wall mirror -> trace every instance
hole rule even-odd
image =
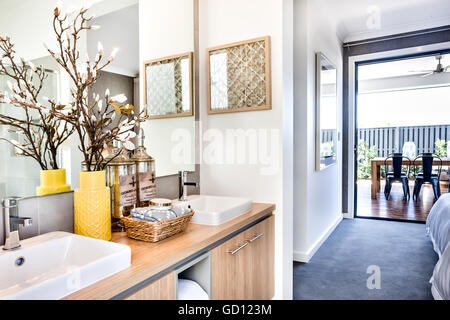
[[[265,110],[270,110],[272,107],[271,94],[271,60],[270,37],[264,37],[207,49],[207,68],[208,102],[208,114],[214,114],[236,112]]]
[[[147,107],[147,112],[150,119],[157,119],[177,117],[193,116],[193,52],[186,53],[158,59],[145,62],[144,68],[145,72],[145,104]]]
[[[334,64],[322,53],[317,53],[316,56],[316,139],[316,170],[321,171],[337,163],[337,70]]]
[[[83,34],[80,40],[80,56],[94,58],[98,49],[98,42],[103,43],[104,51],[107,55],[115,48],[120,49],[113,63],[101,72],[100,78],[92,90],[102,96],[108,87],[112,96],[122,93],[128,98],[127,103],[134,105],[136,113],[145,108],[144,81],[144,61],[172,55],[178,52],[195,52],[194,37],[194,1],[177,0],[177,7],[162,1],[115,0],[97,0],[88,11],[96,16],[90,23],[102,28]],[[0,3],[0,30],[11,37],[18,55],[38,66],[42,65],[48,72],[48,78],[41,95],[64,103],[70,94],[71,81],[64,70],[49,57],[43,42],[52,48],[56,45],[55,36],[52,31],[52,20],[55,1],[9,1]],[[145,145],[149,154],[155,159],[157,177],[177,174],[179,170],[195,171],[195,123],[194,116],[170,119],[151,119],[140,125],[145,131]],[[33,159],[19,155],[10,144],[0,140],[0,199],[11,196],[31,197],[36,195],[36,187],[40,185],[40,167]],[[78,173],[81,169],[82,155],[78,149],[77,135],[72,135],[59,150],[60,167],[66,169],[67,182],[74,191],[78,186]],[[181,59],[179,65],[181,70],[189,69],[189,81],[193,78],[192,53],[187,60]],[[181,97],[181,105],[176,106],[184,110],[192,110],[191,95]],[[160,33],[166,23],[168,30],[179,17],[183,17],[184,21],[177,21],[186,28]],[[0,125],[0,137],[13,138],[7,127]],[[9,113],[12,106],[0,102],[0,112]],[[0,75],[0,90],[7,89],[7,79]],[[178,85],[184,88],[190,85],[186,77],[181,77]],[[24,21],[29,21],[33,25],[23,33]],[[163,15],[170,18],[163,20],[156,18]],[[70,3],[62,6],[70,10]],[[179,10],[180,14],[173,14],[173,10]],[[145,11],[145,19],[139,18]]]

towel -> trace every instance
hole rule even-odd
[[[209,300],[209,297],[207,293],[201,287],[197,282],[189,280],[183,279],[179,279],[178,282],[178,300]]]

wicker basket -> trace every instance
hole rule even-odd
[[[161,241],[174,235],[185,231],[191,219],[194,214],[194,210],[190,214],[164,221],[156,222],[139,221],[129,217],[122,218],[121,221],[126,228],[127,236],[132,239],[153,243]]]

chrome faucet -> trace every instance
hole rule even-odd
[[[19,237],[18,226],[21,225],[27,227],[32,225],[32,219],[28,218],[18,217],[18,202],[20,198],[15,197],[11,197],[2,200],[1,206],[3,211],[4,224],[5,234],[5,245],[3,246],[3,250],[12,250],[20,248],[20,241]],[[14,228],[14,230],[11,230],[11,224]]]
[[[186,201],[188,200],[187,187],[190,186],[196,187],[199,185],[195,182],[188,182],[187,179],[187,175],[191,172],[184,171],[180,171],[179,174],[179,200],[182,201]]]

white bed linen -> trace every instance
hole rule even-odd
[[[431,210],[427,220],[427,231],[433,243],[434,249],[440,257],[441,257],[448,246],[450,242],[450,193],[446,193],[448,194],[443,194],[435,204]]]
[[[443,253],[436,266],[434,270],[432,279],[429,281],[432,285],[432,293],[435,300],[450,300],[450,245]]]

